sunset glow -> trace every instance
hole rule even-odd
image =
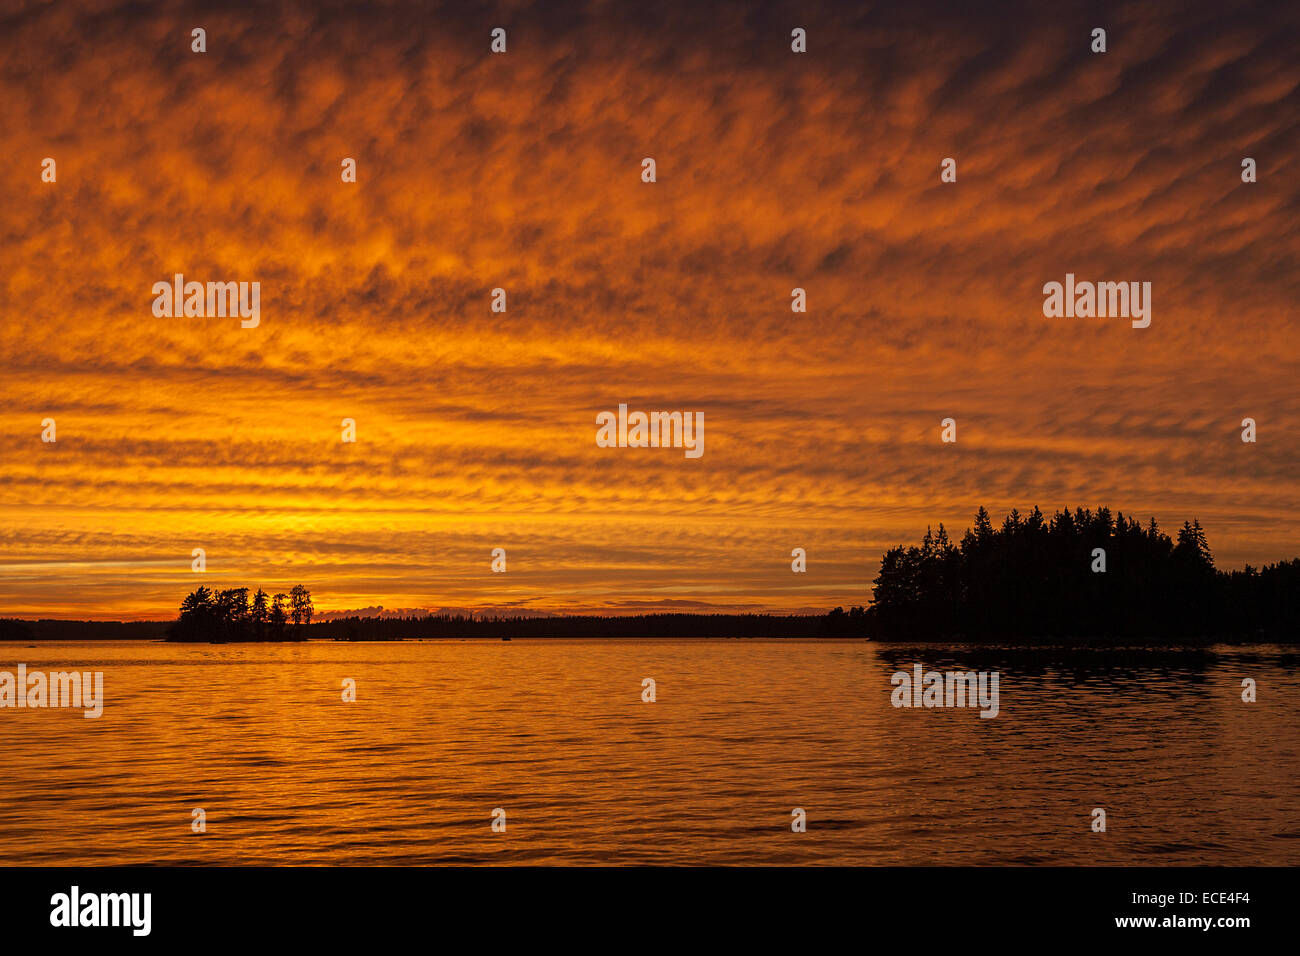
[[[652,609],[801,611],[868,603],[881,552],[942,522],[958,537],[976,511],[1106,505],[1171,528],[1198,517],[1222,569],[1300,554],[1297,98],[1300,60],[1271,32],[1233,17],[1131,10],[1111,23],[1112,51],[1089,55],[1086,18],[1039,9],[1005,35],[1000,20],[866,7],[859,14],[805,12],[810,53],[789,55],[789,17],[728,5],[657,14],[593,3],[581,15],[516,4],[507,56],[488,54],[488,19],[457,4],[419,18],[312,11],[228,15],[163,4],[149,14],[106,0],[83,11],[36,3],[1,18],[0,117],[6,160],[0,207],[0,616],[125,619],[168,618],[192,587],[310,585],[318,610],[401,608],[631,612]],[[596,447],[596,415],[619,406],[703,412],[706,452]],[[1152,283],[1152,321],[1043,317],[1043,286],[1067,275]],[[260,281],[261,319],[155,317],[151,287],[179,273],[200,281]],[[189,29],[207,28],[208,54],[189,54]],[[494,547],[508,551],[509,573],[490,573]],[[794,547],[807,549],[808,573],[790,573]],[[342,158],[357,159],[358,182],[340,182]],[[1242,418],[1258,421],[1258,443],[1240,441]],[[1241,182],[1242,158],[1258,161],[1258,183]],[[957,182],[939,182],[943,158],[957,159]],[[57,160],[57,183],[41,182],[42,158]],[[192,548],[206,549],[203,580],[191,571]],[[496,287],[508,291],[508,312],[489,311]],[[340,442],[342,419],[356,420],[357,443]],[[791,313],[794,288],[807,290],[808,312]],[[657,182],[641,182],[642,158],[656,159]],[[957,420],[957,443],[938,437],[945,417]],[[40,441],[44,418],[57,421],[57,443]]]

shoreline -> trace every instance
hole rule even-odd
[[[485,636],[436,636],[386,639],[380,638],[348,639],[317,637],[299,640],[263,641],[172,641],[155,637],[86,637],[0,638],[0,646],[19,646],[36,647],[53,644],[140,643],[200,647],[225,646],[287,646],[313,644],[377,644],[476,643],[495,644],[520,642],[532,644],[550,643],[722,642],[727,641],[792,644],[803,643],[869,644],[881,647],[927,646],[998,650],[1025,650],[1098,649],[1166,651],[1173,650],[1203,650],[1219,647],[1275,646],[1300,648],[1300,644],[1268,636],[1224,637],[1178,641],[1141,642],[1130,638],[1047,638],[1032,641],[982,640],[954,637],[883,639],[866,636],[677,635],[592,636],[588,635],[521,636],[505,638]]]

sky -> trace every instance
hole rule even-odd
[[[1222,569],[1300,556],[1300,269],[1300,5],[1277,3],[1011,4],[377,3],[208,4],[8,0],[0,11],[0,521],[0,616],[165,619],[194,586],[311,587],[318,610],[452,608],[486,611],[814,610],[868,603],[881,552],[942,523],[958,537],[976,512],[1106,506],[1174,529],[1199,518]],[[597,447],[596,415],[618,408],[704,413],[704,450]],[[199,281],[259,281],[260,319],[155,316],[153,285],[178,273]],[[1151,320],[1045,317],[1043,285],[1078,280],[1151,282]],[[490,53],[492,28],[506,28],[507,53]],[[807,550],[807,573],[791,571],[792,548]],[[193,28],[206,29],[207,53],[191,52]],[[791,51],[793,28],[807,30],[807,53]],[[1093,28],[1106,29],[1107,52],[1091,52]],[[807,312],[791,312],[793,288],[806,289]],[[506,549],[507,572],[492,573],[492,549]],[[941,160],[956,159],[956,182],[941,182]],[[342,182],[343,158],[356,159],[357,183]],[[492,289],[506,289],[506,312],[491,312]],[[1241,181],[1244,157],[1256,159],[1257,182]],[[1256,419],[1257,442],[1241,441],[1244,417]],[[356,443],[341,442],[342,419],[356,421]],[[43,158],[56,160],[56,182],[42,182]],[[941,420],[951,417],[958,440],[941,441]]]

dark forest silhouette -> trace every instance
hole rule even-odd
[[[295,585],[288,595],[279,592],[272,597],[259,588],[250,602],[248,588],[237,588],[215,591],[202,587],[187,595],[180,607],[179,619],[167,630],[167,640],[181,642],[223,642],[305,640],[314,611],[309,589],[302,585]]]
[[[1300,559],[1227,573],[1218,571],[1200,521],[1184,522],[1174,541],[1160,531],[1154,517],[1145,525],[1107,508],[1057,511],[1049,520],[1037,507],[1026,517],[1013,509],[997,529],[982,506],[958,546],[952,543],[941,523],[936,533],[929,528],[920,546],[890,548],[882,558],[867,623],[868,634],[879,639],[928,639],[1017,640],[1060,637],[1092,637],[1176,640],[1216,637],[1260,637],[1293,643],[1300,634]],[[1097,547],[1105,551],[1105,572],[1092,571]]]

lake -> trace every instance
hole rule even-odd
[[[103,670],[105,704],[98,720],[73,709],[0,709],[0,864],[130,864],[1295,864],[1300,861],[1300,683],[1296,649],[1261,645],[1184,650],[1022,649],[832,641],[676,640],[597,641],[517,640],[253,645],[172,645],[150,642],[1,643],[0,670]],[[999,676],[999,713],[989,720],[972,708],[894,708],[890,674],[923,668],[995,671]],[[1242,678],[1256,680],[1258,701],[1242,702]],[[791,832],[793,808],[806,811],[807,832]],[[1106,833],[1092,832],[1093,808],[1106,810]],[[206,833],[192,833],[193,809],[206,813]],[[642,679],[655,680],[656,701],[642,702]],[[355,680],[356,702],[342,701],[344,679]],[[505,810],[505,833],[491,828],[496,808]]]

